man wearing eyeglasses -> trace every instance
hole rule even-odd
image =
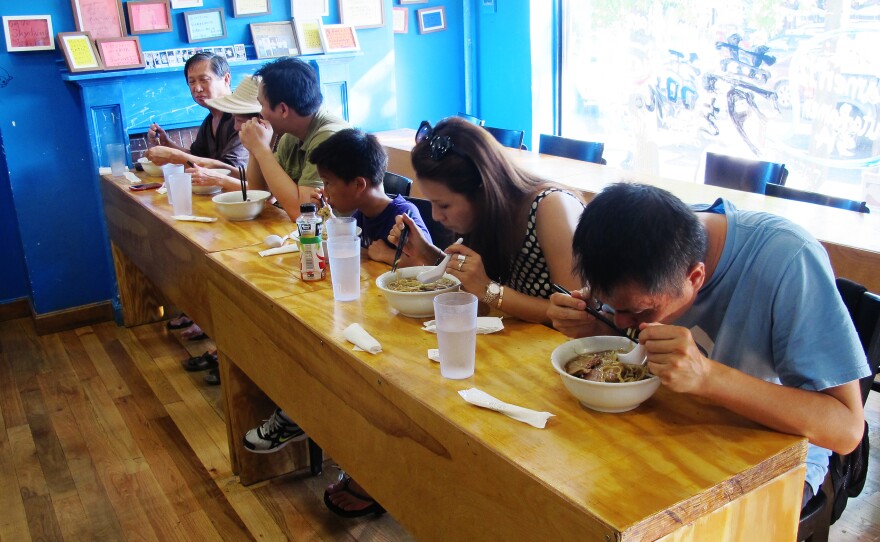
[[[800,227],[772,214],[740,211],[724,200],[692,209],[666,190],[644,185],[621,183],[608,186],[586,207],[573,238],[574,263],[584,283],[593,287],[589,293],[553,294],[548,314],[555,328],[572,337],[584,336],[593,317],[584,312],[586,300],[597,297],[613,309],[614,324],[620,328],[639,327],[639,341],[648,351],[648,368],[671,390],[707,399],[743,416],[778,431],[806,436],[810,441],[803,504],[807,503],[824,479],[831,450],[846,455],[860,443],[864,429],[863,404],[858,380],[871,374],[856,331],[837,290],[828,257],[821,245]]]
[[[265,64],[254,75],[262,78],[258,94],[262,118],[249,120],[241,129],[241,139],[252,158],[247,170],[249,188],[269,190],[292,220],[299,216],[300,204],[310,202],[312,194],[323,185],[315,165],[309,162],[309,156],[314,149],[336,132],[349,127],[348,123],[322,108],[323,99],[316,74],[308,64],[296,58],[286,57]],[[273,132],[281,135],[277,150],[273,153],[271,146]]]

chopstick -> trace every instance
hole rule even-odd
[[[239,164],[238,169],[241,187],[243,202],[247,202],[247,196],[246,179],[245,168]]]
[[[590,306],[589,302],[586,302],[586,311],[591,315],[614,330],[616,334],[627,338],[633,342],[638,343],[637,337],[638,333],[637,329],[633,330],[629,329],[625,330],[617,327],[612,321],[597,310]],[[571,294],[566,288],[552,282],[551,287],[558,292],[567,295],[571,296]]]
[[[393,261],[391,271],[396,272],[400,260],[403,252],[403,248],[407,240],[409,232],[409,228],[404,222],[404,226],[398,242]],[[404,214],[411,217],[408,211]]]

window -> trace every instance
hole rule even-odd
[[[710,0],[562,0],[562,59],[559,124],[563,136],[605,142],[605,156],[612,165],[678,179],[702,181],[702,157],[709,151],[784,163],[790,172],[787,185],[854,199],[865,200],[865,185],[880,182],[880,51],[880,0]]]

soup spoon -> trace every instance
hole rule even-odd
[[[416,280],[424,284],[435,282],[442,278],[444,274],[452,255],[453,254],[447,254],[440,263],[434,267],[421,272],[416,276]],[[459,238],[452,244],[459,244],[463,242],[463,238]]]
[[[282,246],[287,240],[289,236],[287,235],[282,237],[274,234],[267,236],[264,240],[264,244],[270,248],[274,248]]]
[[[644,346],[638,343],[628,352],[624,353],[618,353],[617,358],[623,363],[629,365],[644,365],[647,361],[647,352]]]

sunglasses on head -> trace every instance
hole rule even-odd
[[[431,152],[431,158],[435,161],[440,161],[450,152],[458,155],[462,157],[467,157],[463,153],[454,148],[454,144],[452,140],[449,136],[434,135],[434,130],[429,122],[425,120],[420,123],[415,138],[416,143],[420,143],[424,140],[428,139]]]

